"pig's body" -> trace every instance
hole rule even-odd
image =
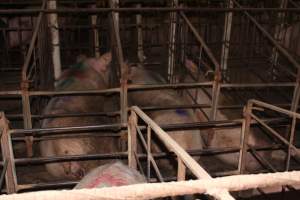
[[[89,173],[76,185],[74,189],[93,188],[111,187],[115,186],[132,185],[132,184],[145,183],[146,181],[145,177],[140,174],[137,170],[133,169],[130,168],[119,161],[117,161],[117,162],[109,164],[103,165],[94,169]]]
[[[172,90],[156,90],[151,91],[138,91],[129,93],[130,100],[132,105],[136,105],[141,107],[148,106],[173,106],[186,104],[184,98],[179,95],[176,91]],[[164,124],[187,123],[196,122],[197,120],[192,111],[185,109],[178,109],[174,110],[170,110],[152,111],[147,113],[156,123],[160,124]],[[168,132],[173,139],[182,147],[186,150],[202,149],[202,140],[199,130],[186,130],[184,131],[172,131]],[[141,67],[132,67],[129,77],[133,84],[161,84],[166,83],[164,79],[159,75],[152,72]],[[158,145],[156,142],[153,146],[153,151],[155,152],[161,151],[163,147]]]
[[[211,129],[208,131],[203,131],[202,137],[205,142],[207,148],[239,148],[241,140],[241,127],[235,127],[237,128],[215,129]],[[228,154],[220,154],[213,157],[203,157],[202,160],[207,168],[212,171],[218,171],[222,170],[226,168],[236,169],[238,164],[239,157],[239,153],[232,153]],[[262,133],[258,132],[258,133],[251,128],[250,133],[248,140],[248,145],[252,147],[261,147],[269,145],[269,141],[266,136]],[[196,91],[191,91],[193,96],[196,94],[197,96],[197,104],[211,104],[211,100],[206,92],[199,89],[197,93],[192,93]],[[262,167],[260,165],[249,153],[247,159],[246,170],[250,171],[254,171]],[[187,59],[185,63],[186,68],[191,72],[198,74],[197,67],[193,61]],[[229,116],[225,115],[222,111],[217,110],[216,120],[228,120]],[[208,116],[210,116],[211,108],[202,108],[203,112]],[[199,121],[208,121],[201,113],[197,115]],[[202,82],[207,81],[203,75],[199,75],[199,81]],[[224,98],[221,92],[220,96],[221,102]],[[270,154],[264,153],[263,156],[270,156]],[[234,116],[235,112],[230,114]],[[214,133],[214,137],[210,136]],[[215,163],[218,162],[218,164]]]
[[[106,69],[111,60],[111,54],[107,53],[98,59],[89,59],[77,64],[70,69],[64,72],[62,76],[58,81],[56,89],[60,91],[65,90],[82,90],[103,89],[107,88],[108,70]],[[52,140],[48,140],[40,142],[40,147],[41,155],[47,157],[69,155],[79,155],[93,153],[106,153],[114,151],[116,147],[114,139],[109,138],[99,137],[97,138],[71,138]],[[60,96],[51,99],[44,111],[44,114],[61,114],[76,113],[99,112],[103,111],[104,96]],[[66,162],[46,164],[47,171],[55,177],[59,178],[72,179],[81,177],[92,168],[99,166],[99,162],[91,161],[78,162],[76,161],[69,161],[71,162]],[[43,128],[56,127],[83,126],[101,124],[101,118],[89,117],[70,117],[66,118],[52,118],[43,120],[42,125]]]

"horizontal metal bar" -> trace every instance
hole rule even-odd
[[[34,136],[41,136],[49,134],[54,134],[72,132],[87,131],[106,130],[110,130],[117,131],[127,127],[127,125],[125,124],[110,124],[108,125],[96,125],[86,126],[66,127],[58,127],[48,128],[28,129],[17,129],[9,130],[9,133],[13,135],[18,135],[31,134]]]
[[[177,12],[181,11],[188,12],[222,12],[220,13],[227,12],[241,12],[245,11],[258,12],[264,12],[268,11],[277,12],[300,12],[300,8],[210,8],[198,7],[190,8],[192,7],[187,8],[181,7],[183,8],[163,7],[151,7],[133,8],[135,7],[127,8],[75,8],[43,9],[1,9],[0,14],[4,15],[19,14],[36,14],[41,12],[48,13],[75,13],[94,14],[102,12],[128,12],[132,13],[149,12]]]

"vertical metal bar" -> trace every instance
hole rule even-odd
[[[131,114],[129,118],[128,131],[128,163],[129,167],[134,168],[132,169],[137,169],[137,161],[135,155],[135,154],[137,151],[137,129],[136,131],[137,123],[137,116],[135,112],[131,111]]]
[[[142,16],[140,13],[136,15],[137,31],[137,56],[140,63],[144,63],[144,52],[143,41],[143,37],[142,20]],[[137,4],[136,6],[137,8],[141,8],[141,4]]]
[[[150,160],[151,154],[151,127],[149,126],[147,126],[147,175],[148,181],[150,181],[151,175],[151,158]]]
[[[239,159],[238,170],[240,174],[243,174],[245,170],[247,154],[248,146],[247,144],[250,132],[251,115],[252,111],[253,103],[249,101],[244,112],[244,118],[242,126],[241,145],[239,155]]]
[[[52,13],[48,15],[48,17],[51,35],[52,51],[52,58],[54,70],[54,77],[56,81],[60,76],[62,71],[61,66],[60,47],[59,29],[58,20],[58,16],[56,13]],[[57,8],[57,4],[56,0],[52,0],[47,2],[47,7],[50,9],[55,9]]]
[[[292,119],[292,125],[290,131],[289,138],[289,142],[287,155],[286,160],[286,171],[288,171],[290,166],[291,150],[292,150],[291,147],[292,142],[293,144],[295,134],[295,130],[297,119],[295,115],[294,115]]]
[[[21,83],[22,95],[22,104],[23,116],[23,120],[24,128],[27,129],[32,129],[32,121],[31,114],[30,99],[28,90],[29,84],[28,82],[23,82]],[[25,139],[27,154],[28,157],[32,157],[33,155],[33,136],[26,136]]]
[[[177,177],[177,181],[183,181],[185,180],[186,172],[186,168],[183,162],[180,158],[176,158],[178,159],[178,166]]]
[[[171,12],[170,15],[170,23],[169,36],[168,55],[168,81],[172,84],[174,80],[173,79],[175,63],[175,49],[176,33],[177,25],[176,21],[177,17],[177,12]],[[172,5],[173,7],[177,7],[178,5],[178,0],[172,0]]]
[[[121,109],[121,123],[125,125],[127,122],[127,104],[128,106],[127,99],[128,89],[127,85],[128,73],[128,66],[124,63],[124,59],[121,42],[120,38],[119,25],[119,14],[113,11],[111,15],[112,19],[112,25],[113,33],[117,48],[116,51],[117,57],[120,65],[121,77],[120,83],[121,85],[120,101]],[[110,0],[110,7],[113,8],[117,8],[120,1],[116,0]]]
[[[282,43],[283,38],[284,34],[284,22],[286,17],[286,13],[282,12],[279,12],[278,15],[278,19],[280,19],[280,24],[275,27],[275,31],[274,38],[277,42]],[[273,66],[272,67],[273,73],[275,69],[275,66],[277,66],[278,62],[278,57],[279,55],[277,49],[274,47],[273,46],[271,60]],[[287,8],[287,6],[288,0],[281,0],[280,7],[281,8]],[[277,78],[276,77],[272,76],[273,80]]]
[[[0,126],[2,131],[1,142],[1,148],[3,160],[7,161],[7,168],[5,176],[6,180],[6,189],[8,194],[9,194],[17,192],[17,179],[15,166],[14,159],[12,144],[11,138],[9,132],[8,122],[3,112],[0,112]]]
[[[97,27],[97,19],[98,19],[97,15],[92,15],[91,17],[91,21],[93,32],[93,37],[94,47],[94,51],[95,57],[100,57],[100,48],[99,33]],[[92,8],[96,8],[97,6],[96,4],[92,6]]]
[[[226,81],[229,81],[229,77],[227,75],[227,70],[229,51],[230,42],[231,34],[232,21],[233,13],[231,12],[226,12],[225,15],[225,20],[223,38],[223,42],[221,55],[221,59],[220,66],[221,64],[222,77],[225,78]],[[233,4],[232,0],[228,0],[228,8],[233,8]]]

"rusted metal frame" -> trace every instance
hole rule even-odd
[[[300,114],[298,113],[287,110],[273,105],[260,101],[252,99],[250,100],[248,101],[250,101],[254,104],[261,107],[276,111],[283,114],[288,115],[290,117],[294,117],[294,116],[298,119],[300,119]]]
[[[284,29],[284,22],[286,17],[286,13],[278,13],[278,16],[277,16],[280,20],[280,24],[276,26],[275,30],[274,39],[280,43],[282,43],[282,42],[284,35],[283,31]],[[271,60],[273,67],[274,65],[276,66],[278,62],[278,57],[279,55],[276,48],[273,48],[272,51]],[[281,8],[287,8],[288,0],[281,0],[280,7]],[[275,71],[274,67],[272,68],[273,72]],[[273,79],[274,81],[274,77],[272,77]]]
[[[164,179],[162,175],[152,154],[151,155],[151,151],[149,154],[149,150],[151,150],[147,148],[147,142],[145,140],[141,131],[138,127],[136,127],[138,135],[141,141],[142,145],[142,147],[146,150],[147,154],[147,158],[149,158],[156,174],[158,179],[159,179],[160,182],[164,182]],[[147,126],[151,128],[149,125]],[[135,111],[134,112],[137,114]]]
[[[5,175],[7,170],[8,165],[8,161],[6,160],[4,160],[4,161],[1,174],[0,181],[0,192],[2,190],[5,179]]]
[[[151,158],[150,160],[151,152],[151,127],[149,126],[147,126],[147,177],[148,181],[150,180],[151,176]]]
[[[209,87],[211,86],[213,82],[209,81],[208,82],[194,83],[189,83],[167,84],[145,85],[129,85],[128,88],[129,91],[143,90],[166,89],[177,89],[192,88],[205,87]],[[108,94],[117,93],[121,90],[118,88],[112,88],[110,89],[100,90],[78,91],[27,91],[29,92],[29,96],[47,96],[68,95],[101,94]],[[259,88],[278,87],[292,87],[296,85],[297,84],[293,83],[288,82],[286,83],[257,83],[251,84],[252,83],[246,84],[234,84],[224,83],[220,84],[220,87],[225,88],[248,88],[255,87]],[[0,96],[14,95],[18,96],[22,94],[22,90],[15,90],[13,91],[0,91]]]
[[[128,12],[132,13],[149,12],[186,12],[192,13],[194,12],[198,13],[199,12],[245,12],[249,11],[254,12],[264,12],[268,11],[279,12],[294,12],[299,13],[300,9],[298,8],[248,8],[244,7],[230,8],[214,8],[196,7],[192,8],[184,7],[180,7],[176,8],[172,7],[152,7],[132,8],[134,7],[127,8],[124,7],[120,8],[77,8],[43,9],[0,9],[0,15],[8,15],[13,13],[16,14],[34,14],[42,12],[43,13],[78,13],[95,14],[101,12]]]
[[[37,37],[41,24],[41,23],[44,13],[40,12],[37,19],[37,23],[30,43],[29,49],[26,55],[24,64],[22,67],[22,75],[21,73],[22,79],[21,86],[22,106],[23,112],[24,128],[27,129],[32,129],[31,112],[30,104],[29,91],[28,93],[29,87],[29,81],[27,75],[27,71],[29,67],[30,62],[34,48],[35,42],[36,44]],[[29,157],[33,156],[33,146],[32,148],[33,142],[33,137],[28,137],[25,139],[26,143],[27,151],[27,156]],[[43,10],[46,6],[46,0],[43,0],[42,7]]]
[[[5,174],[6,188],[8,194],[14,193],[18,191],[17,174],[16,176],[15,162],[12,145],[11,136],[9,132],[8,122],[3,112],[0,112],[0,125],[2,134],[1,137],[1,148],[2,156],[3,160],[7,162],[7,169]]]
[[[121,74],[120,81],[121,86],[120,87],[120,91],[121,119],[121,123],[127,124],[127,108],[128,104],[127,100],[128,88],[127,84],[128,76],[128,67],[126,63],[125,65],[122,47],[120,38],[119,25],[119,14],[113,11],[112,11],[111,15],[112,23],[112,29],[116,46],[116,52],[118,60],[120,67]],[[111,9],[112,8],[114,8],[118,7],[119,1],[120,0],[111,0],[109,1]]]
[[[135,154],[136,151],[137,153],[137,132],[136,128],[137,124],[137,117],[135,113],[131,111],[130,118],[129,116],[128,129],[128,163],[129,167],[134,168],[132,169],[137,169],[137,160]]]
[[[296,69],[300,69],[300,65],[294,57],[278,43],[264,28],[264,27],[259,24],[254,17],[251,16],[247,11],[243,11],[243,12],[251,22],[255,25],[258,30],[262,32],[262,33],[274,46]],[[243,8],[236,0],[232,0],[237,7],[239,8]],[[283,8],[282,10],[284,10]]]
[[[177,177],[177,181],[183,181],[185,180],[186,172],[186,168],[183,162],[180,158],[177,158],[178,162]]]
[[[61,162],[72,161],[96,160],[117,159],[124,159],[124,160],[128,159],[128,152],[118,152],[114,153],[92,154],[86,155],[82,155],[60,156],[50,157],[20,158],[15,158],[15,166],[34,165],[39,165],[47,163]],[[206,149],[191,150],[187,151],[189,155],[194,156],[210,156],[224,154],[229,154],[239,152],[240,149],[236,147],[232,147],[228,148]],[[163,159],[178,156],[173,152],[160,152],[158,153],[151,153],[152,157],[156,159]],[[276,146],[262,147],[257,148],[251,147],[257,151],[265,151],[280,150],[284,150],[284,146],[274,145]],[[136,160],[140,159],[147,160],[147,154],[135,154],[135,158]],[[6,162],[0,162],[0,166],[4,166]]]
[[[165,132],[141,110],[136,106],[131,107],[131,109],[144,121],[150,126],[153,131],[169,150],[174,152],[177,156],[191,171],[196,177],[200,179],[205,178],[210,179],[212,178],[195,160],[181,147]],[[218,199],[234,199],[229,193],[227,190],[223,191],[218,194],[213,194],[209,192],[211,191],[207,191],[208,194],[213,196],[217,196]]]
[[[97,14],[93,15],[91,17],[92,32],[93,36],[93,45],[94,49],[93,47],[95,57],[100,57],[100,48],[99,33],[98,29],[97,22],[99,18],[98,18]],[[92,8],[97,8],[97,2],[96,0],[96,4],[92,5]]]
[[[231,32],[233,13],[231,12],[226,12],[225,15],[224,31],[223,35],[223,39],[221,56],[221,60],[220,64],[221,68],[222,76],[227,82],[230,81],[228,76],[227,75],[227,67],[228,63],[230,40],[231,36]],[[233,3],[231,0],[227,0],[228,8],[233,8]]]
[[[61,76],[62,70],[61,62],[60,47],[59,27],[58,21],[58,17],[57,13],[52,13],[48,15],[48,17],[49,25],[51,37],[52,53],[52,61],[53,65],[54,79],[56,80]],[[50,0],[52,1],[47,1],[47,8],[52,9],[56,9],[57,7],[57,1],[55,0]]]
[[[115,153],[110,153],[96,154],[76,155],[57,156],[45,157],[25,158],[16,158],[14,159],[15,163],[15,165],[19,166],[24,165],[38,165],[48,163],[53,163],[71,161],[77,161],[96,160],[100,160],[119,159],[127,159],[128,155],[127,152],[119,152]]]
[[[244,119],[243,121],[241,134],[240,141],[240,150],[239,155],[238,170],[240,174],[243,174],[245,171],[246,163],[248,148],[248,144],[247,144],[250,132],[251,118],[253,103],[250,101],[249,100],[245,109],[244,115]]]
[[[294,6],[296,8],[300,8],[300,5],[296,3],[296,2],[292,0],[288,0],[288,2],[292,4],[292,6]]]
[[[263,156],[259,155],[255,149],[250,147],[250,152],[257,161],[261,163],[260,164],[265,168],[269,168],[267,169],[271,172],[278,172],[269,161],[264,158]],[[288,189],[291,190],[295,190],[295,188],[291,186],[283,186],[283,187]],[[260,189],[259,192],[261,192]]]
[[[295,133],[296,124],[297,120],[296,117],[293,117],[292,120],[292,124],[290,128],[290,134],[288,135],[289,137],[289,146],[287,151],[286,162],[286,166],[285,170],[288,171],[289,171],[290,165],[291,154],[291,150],[290,145],[292,145],[294,141]]]
[[[201,45],[201,46],[213,64],[215,68],[214,71],[214,78],[212,92],[212,108],[210,113],[209,120],[213,121],[214,120],[216,119],[218,107],[218,104],[220,92],[220,81],[221,83],[220,65],[209,47],[208,47],[203,39],[189,20],[183,12],[180,12],[181,17],[182,17],[194,35],[197,40]]]
[[[293,149],[293,153],[297,155],[298,156],[300,156],[300,152],[297,147],[292,144],[288,143],[290,142],[288,141],[278,133],[273,128],[269,127],[266,123],[261,120],[255,115],[252,113],[249,115],[254,119],[273,135],[278,139],[284,144],[288,146],[292,151]]]
[[[47,128],[43,128],[23,129],[13,129],[9,131],[11,135],[15,136],[20,135],[36,135],[34,136],[42,135],[40,136],[48,135],[52,135],[70,132],[75,132],[84,131],[91,130],[89,131],[96,130],[119,130],[123,128],[126,128],[126,126],[122,126],[122,124],[118,123],[115,124],[101,125],[77,126],[73,127],[67,127]]]
[[[142,26],[143,26],[142,20],[142,16],[139,12],[137,15],[136,13],[136,19],[137,35],[137,56],[140,63],[144,64],[144,53],[143,36],[143,30]],[[141,4],[137,4],[136,7],[137,8],[141,8]]]
[[[175,59],[175,44],[176,40],[177,24],[176,22],[177,18],[177,12],[172,12],[169,14],[170,24],[169,31],[169,35],[168,54],[168,80],[170,83],[174,83],[174,77]],[[178,0],[173,0],[170,2],[172,7],[178,7]]]

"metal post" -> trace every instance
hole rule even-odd
[[[97,26],[97,15],[92,15],[91,17],[91,21],[93,32],[93,37],[94,47],[94,51],[95,57],[100,57],[100,47],[99,34],[98,30],[96,26]],[[96,4],[92,6],[92,8],[96,8],[97,6]]]
[[[229,51],[230,42],[231,34],[232,21],[233,13],[231,12],[226,12],[225,15],[225,22],[224,27],[223,40],[221,56],[221,62],[220,62],[222,74],[226,81],[229,81],[229,77],[226,75],[228,75],[227,70]],[[228,0],[228,8],[233,8],[233,4],[232,0]]]
[[[120,80],[121,88],[120,96],[121,114],[121,123],[126,124],[127,122],[127,98],[128,88],[127,84],[128,74],[128,66],[124,63],[124,59],[121,42],[120,38],[119,25],[119,14],[115,12],[112,12],[112,29],[117,48],[116,51],[118,61],[120,65],[121,76]],[[113,8],[117,8],[119,3],[119,0],[110,0],[110,7]]]
[[[168,55],[168,81],[172,84],[174,80],[173,79],[175,63],[175,46],[176,36],[177,22],[176,24],[177,16],[177,12],[171,12],[170,15],[170,23],[169,36]],[[174,6],[177,7],[178,5],[178,0],[173,0],[172,3],[173,8]]]
[[[292,124],[290,129],[289,140],[289,144],[287,153],[286,162],[286,171],[289,171],[290,164],[291,152],[292,148],[291,150],[291,144],[293,144],[295,133],[295,129],[297,120],[296,116],[293,116],[292,119]]]
[[[277,42],[282,43],[283,38],[284,34],[284,23],[286,15],[286,13],[284,12],[279,12],[278,15],[278,19],[280,19],[280,24],[276,26],[275,31],[274,38]],[[271,63],[272,61],[273,69],[272,69],[274,73],[275,67],[276,65],[277,67],[278,61],[278,57],[279,55],[277,49],[274,47],[272,50]],[[288,0],[281,0],[280,7],[281,8],[287,8],[287,6]],[[273,77],[272,76],[273,80],[277,78]]]
[[[52,13],[48,15],[49,25],[50,27],[52,47],[52,58],[54,69],[54,77],[56,81],[59,77],[60,77],[62,69],[61,68],[60,45],[59,33],[58,20],[58,16],[56,13]],[[55,9],[57,8],[57,4],[56,0],[50,0],[52,1],[48,1],[47,4],[48,9]]]
[[[151,127],[149,126],[147,126],[147,177],[148,181],[150,181],[151,175]]]
[[[15,193],[17,192],[17,179],[15,166],[14,159],[12,144],[11,139],[9,132],[8,122],[3,112],[0,112],[0,127],[2,132],[1,137],[1,148],[3,160],[7,162],[7,169],[5,174],[6,188],[8,194]]]
[[[22,104],[23,116],[23,120],[24,128],[27,129],[32,129],[31,109],[30,104],[30,100],[28,88],[29,87],[29,83],[25,81],[24,80],[21,84],[22,94]],[[25,139],[27,154],[28,157],[32,157],[33,155],[33,136],[26,136]]]
[[[247,144],[250,132],[251,115],[252,111],[253,104],[250,100],[247,104],[247,105],[244,112],[244,118],[242,126],[241,144],[239,157],[239,161],[238,170],[240,174],[243,174],[245,170],[247,154],[248,146]]]
[[[178,166],[177,177],[177,181],[183,181],[185,180],[186,172],[186,168],[183,162],[180,158],[176,158],[178,159]]]
[[[142,63],[144,62],[144,58],[143,41],[142,20],[142,16],[140,13],[136,15],[137,31],[137,54],[139,62]],[[136,6],[137,8],[141,8],[141,4],[137,4]]]
[[[131,111],[131,114],[129,118],[128,131],[128,163],[129,167],[134,168],[132,169],[137,169],[137,162],[135,154],[137,151],[137,132],[136,128],[137,124],[137,116],[135,112]]]

